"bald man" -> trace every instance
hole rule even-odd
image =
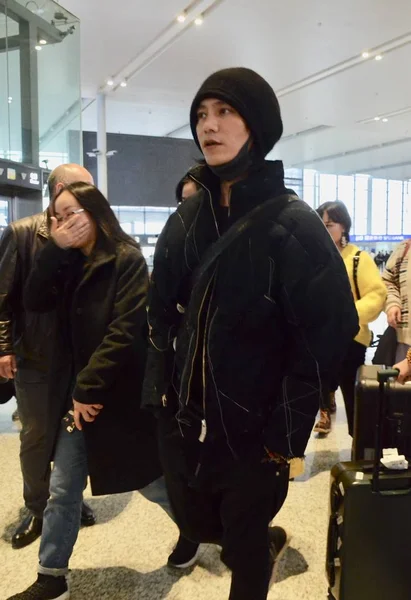
[[[22,426],[20,437],[20,457],[24,486],[23,492],[25,504],[30,514],[20,525],[12,538],[13,548],[22,548],[33,542],[41,534],[43,513],[49,494],[49,482],[42,469],[46,423],[47,373],[49,362],[50,344],[55,321],[55,313],[37,314],[24,311],[22,299],[24,285],[36,256],[46,243],[49,236],[48,215],[47,211],[17,221],[6,227],[0,242],[0,377],[14,379],[18,410]],[[78,164],[65,164],[58,167],[51,173],[48,183],[51,201],[66,185],[80,181],[93,184],[92,174]],[[82,524],[87,525],[95,524],[95,518],[90,508],[83,505]]]

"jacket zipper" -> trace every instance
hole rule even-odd
[[[198,344],[199,334],[198,336],[199,324],[202,310],[212,279],[212,277],[209,282],[205,293],[202,299],[198,315],[197,326],[198,327],[197,332],[195,349],[191,363],[191,369],[187,386],[187,393],[186,398],[185,405],[188,405],[190,392],[195,360],[198,348]],[[194,177],[190,175],[191,179],[195,182],[208,193],[210,205],[212,212],[218,236],[220,236],[220,233],[212,202],[212,196],[210,190],[200,181]],[[204,364],[204,356],[203,359],[203,386],[204,384],[204,375],[205,371]],[[205,427],[206,432],[206,423],[202,423],[202,427]]]
[[[212,289],[208,307],[207,312],[204,330],[203,342],[202,361],[202,370],[203,392],[203,418],[201,424],[201,430],[199,438],[199,442],[204,442],[207,434],[206,409],[206,387],[207,383],[206,378],[206,369],[207,347],[207,339],[209,327],[212,302],[214,295],[216,284],[216,280],[215,276],[216,274],[217,268],[215,268],[209,284],[213,281],[213,287]],[[208,292],[209,285],[206,292]]]
[[[191,386],[192,378],[193,376],[195,359],[197,354],[199,337],[199,331],[201,315],[202,311],[208,292],[210,285],[212,281],[211,277],[205,292],[203,296],[198,314],[197,323],[197,331],[196,342],[194,351],[191,363],[191,368],[188,382],[187,387],[187,393],[186,398],[185,405],[188,405]]]

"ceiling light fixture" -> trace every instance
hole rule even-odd
[[[120,83],[120,86],[124,88],[127,87],[127,82],[128,81],[124,80]]]
[[[388,118],[384,118],[381,120],[385,123],[388,122]]]
[[[370,55],[369,52],[365,51],[362,54],[362,58],[367,59],[368,59]]]
[[[178,15],[177,20],[181,24],[185,22],[186,18],[186,13],[180,13],[182,14]]]
[[[39,42],[40,45],[45,45],[47,44],[47,40],[43,39],[40,39]]]
[[[8,103],[10,104],[12,102],[12,98],[10,95],[8,98]]]
[[[194,22],[196,26],[201,26],[203,24],[204,20],[202,15],[200,15],[200,16],[196,18]]]
[[[35,48],[36,51],[40,51],[42,50],[42,46],[38,45],[36,45]]]
[[[107,85],[109,86],[113,86],[114,84],[114,82],[112,78],[109,78],[107,81]]]
[[[376,61],[381,61],[383,58],[383,56],[379,54],[379,56],[378,54],[375,58]]]
[[[382,119],[378,116],[377,116],[373,119],[376,121],[380,121]]]

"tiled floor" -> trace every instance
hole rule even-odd
[[[91,499],[90,503],[95,508],[99,523],[94,527],[81,531],[72,561],[72,600],[108,599],[113,600],[160,600],[227,600],[230,575],[219,560],[218,548],[204,547],[198,565],[188,573],[179,575],[171,572],[164,566],[169,552],[176,538],[176,529],[161,509],[143,499],[138,493],[110,497]],[[329,469],[336,461],[349,456],[349,443],[342,406],[340,401],[334,431],[328,438],[320,439],[313,435],[307,452],[306,473],[291,484],[288,500],[275,522],[287,528],[293,538],[279,574],[280,581],[272,588],[269,598],[273,600],[320,599],[326,597],[326,582],[324,574],[324,561],[326,540]],[[10,420],[13,405],[9,404],[7,410],[3,407],[0,414],[0,426],[4,432],[0,434],[0,480],[1,484],[0,509],[0,600],[5,599],[32,582],[36,570],[38,542],[23,550],[15,551],[10,547],[10,536],[22,512],[21,481],[18,459],[18,435]]]
[[[175,574],[165,567],[167,556],[176,540],[177,530],[160,508],[149,503],[137,493],[89,500],[98,517],[98,525],[81,531],[71,564],[71,576],[72,600],[227,600],[230,576],[220,561],[218,547],[204,547],[197,565],[187,573]],[[330,467],[338,461],[349,459],[350,445],[341,398],[338,398],[338,410],[332,433],[324,440],[312,435],[307,451],[305,474],[290,484],[290,492],[286,503],[276,520],[277,524],[284,526],[293,537],[279,573],[279,580],[270,591],[269,600],[325,600],[327,591],[325,575],[325,551],[326,547],[329,474]],[[10,418],[15,406],[12,402],[0,408],[0,538],[0,600],[25,588],[35,577],[38,547],[38,542],[17,552],[10,547],[10,536],[22,513],[22,485],[18,459],[18,433]],[[378,333],[384,329],[385,323],[383,318],[374,327]]]

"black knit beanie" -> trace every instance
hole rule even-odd
[[[200,104],[205,98],[215,98],[226,102],[239,112],[249,128],[258,152],[264,157],[269,153],[282,136],[283,128],[279,103],[275,94],[269,83],[254,71],[250,69],[241,67],[221,70],[208,77],[200,88],[193,101],[190,112],[190,124],[193,136],[197,146],[201,149],[196,133],[197,119],[197,111]]]

